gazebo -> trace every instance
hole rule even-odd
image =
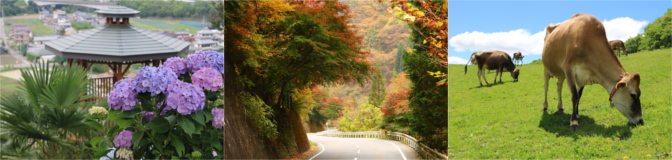
[[[155,32],[150,31],[130,25],[129,18],[135,17],[140,11],[121,6],[113,6],[105,9],[96,11],[99,17],[105,17],[106,21],[105,25],[88,30],[45,43],[45,48],[56,55],[66,58],[68,65],[72,65],[73,61],[77,62],[79,66],[88,70],[94,63],[106,64],[112,69],[112,84],[121,80],[132,64],[139,63],[149,65],[158,66],[168,58],[186,54],[188,50],[190,43]]]

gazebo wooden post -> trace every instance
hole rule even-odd
[[[158,67],[160,64],[160,60],[156,60],[152,61],[153,65],[152,63],[153,67]]]
[[[67,62],[68,66],[72,66],[73,60],[74,59],[67,59]]]

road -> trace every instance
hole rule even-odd
[[[0,19],[0,38],[2,38],[4,43],[3,46],[5,46],[8,50],[9,54],[13,56],[19,63],[14,65],[13,67],[17,68],[21,68],[30,66],[31,63],[24,57],[16,51],[9,47],[9,38],[6,37],[6,35],[4,27],[4,17],[3,17],[1,18]],[[0,70],[1,69],[5,66],[0,66]]]
[[[415,151],[411,148],[402,143],[396,141],[371,138],[343,138],[320,136],[314,133],[309,133],[308,137],[310,141],[318,143],[318,150],[316,154],[308,157],[309,160],[326,159],[350,159],[355,160],[378,159],[392,160],[393,159],[402,160],[413,159],[417,159]]]

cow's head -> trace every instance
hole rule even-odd
[[[627,74],[621,78],[617,84],[613,87],[610,97],[611,105],[614,107],[627,118],[629,119],[629,124],[634,125],[643,124],[642,112],[640,100],[641,92],[639,88],[640,80],[640,76],[637,72],[633,74]]]
[[[514,80],[514,82],[517,82],[518,81],[518,77],[520,73],[520,70],[518,68],[514,69],[511,73],[511,75]]]

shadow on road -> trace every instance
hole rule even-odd
[[[561,113],[557,112],[550,114],[547,112],[543,112],[539,127],[550,133],[555,133],[559,137],[571,137],[575,140],[581,137],[589,136],[591,137],[598,136],[607,137],[611,137],[623,139],[627,139],[632,136],[631,127],[626,124],[615,126],[608,126],[596,124],[594,119],[583,115],[579,115],[579,129],[576,131],[571,131],[569,127],[569,123],[571,115],[570,110],[565,111],[570,113]]]

